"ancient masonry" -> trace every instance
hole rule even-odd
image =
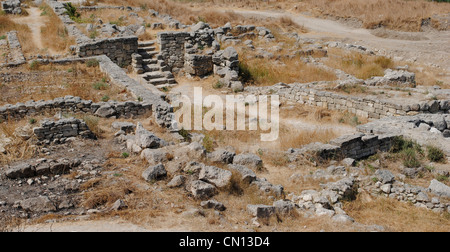
[[[288,85],[280,83],[269,87],[246,87],[245,91],[249,93],[257,95],[264,94],[278,94],[283,99],[297,103],[326,108],[332,110],[347,111],[360,117],[365,118],[379,119],[388,116],[395,116],[414,115],[420,113],[449,113],[450,107],[450,100],[438,100],[424,101],[420,103],[402,104],[396,104],[392,102],[375,99],[365,98],[338,94],[331,92],[312,88],[315,83],[307,84],[303,84],[295,83]]]
[[[96,139],[95,134],[90,130],[85,122],[79,119],[73,118],[66,119],[62,119],[57,121],[45,120],[41,123],[41,127],[33,128],[33,131],[37,138],[40,143],[45,144],[49,144],[53,143],[55,144],[64,143],[68,138],[81,136],[79,137],[90,139]]]

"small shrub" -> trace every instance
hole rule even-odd
[[[99,61],[95,59],[88,59],[90,60],[86,61],[86,66],[89,67],[98,67],[99,65]]]
[[[189,132],[183,128],[178,132],[182,137],[183,137],[185,141],[190,142],[191,140],[191,138]]]
[[[129,153],[125,152],[124,152],[121,154],[122,158],[128,158],[130,156]]]
[[[97,37],[98,37],[98,33],[97,30],[94,30],[89,33],[89,38],[94,39]]]
[[[410,148],[406,149],[402,152],[403,161],[403,165],[409,168],[416,168],[420,167],[421,164],[416,155],[416,153],[414,149]]]
[[[110,97],[106,95],[104,95],[101,100],[104,102],[105,102],[109,101]]]
[[[430,161],[435,162],[444,162],[445,160],[445,155],[441,149],[433,146],[427,146],[427,157]]]
[[[64,5],[64,7],[66,10],[64,13],[68,15],[71,19],[75,21],[76,20],[79,18],[80,18],[81,14],[77,12],[77,11],[76,7],[72,5],[73,4],[69,2]]]
[[[34,124],[38,121],[36,119],[32,118],[29,119],[29,124]]]
[[[32,61],[29,66],[30,70],[38,70],[40,66],[40,63],[39,62],[35,60],[36,61]]]
[[[221,81],[217,81],[213,86],[214,89],[219,89],[223,87],[223,83]]]
[[[209,152],[213,151],[214,147],[214,142],[207,134],[203,139],[203,145],[205,148],[207,152]]]
[[[93,88],[96,90],[104,90],[108,89],[108,84],[103,82],[97,82],[93,84]]]
[[[2,35],[1,37],[0,35],[0,40],[5,40],[6,39],[6,35]]]

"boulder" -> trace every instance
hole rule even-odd
[[[151,166],[145,170],[142,174],[142,177],[148,182],[160,179],[166,176],[167,174],[167,173],[163,164],[160,163],[160,164],[153,166]]]
[[[388,170],[380,169],[375,172],[375,174],[376,178],[383,184],[389,183],[393,183],[395,178],[395,176]]]
[[[210,161],[214,162],[218,162],[227,164],[231,164],[236,154],[235,152],[230,151],[223,148],[220,148],[207,155],[207,157]]]
[[[49,198],[45,196],[40,196],[38,197],[32,198],[24,200],[21,201],[19,205],[25,210],[30,212],[39,213],[44,213],[54,211],[58,210],[57,209],[53,203],[54,202],[51,202]]]
[[[217,192],[216,188],[212,185],[203,181],[199,180],[196,180],[191,183],[190,190],[194,197],[198,199],[205,200],[206,200],[212,197],[217,194]]]
[[[237,171],[241,176],[242,180],[243,181],[249,184],[256,180],[257,177],[255,173],[250,169],[242,165],[229,164],[228,167],[229,169]]]
[[[261,169],[263,167],[263,163],[261,158],[258,156],[254,154],[250,153],[244,153],[242,154],[236,155],[233,160],[233,164],[246,166],[247,167],[252,169],[257,170]]]
[[[274,214],[275,214],[275,208],[274,206],[262,205],[263,204],[253,205],[249,204],[248,206],[247,204],[247,211],[253,216],[259,218],[268,218]]]
[[[202,201],[200,205],[204,208],[207,209],[214,209],[220,211],[225,211],[226,209],[227,208],[223,205],[224,204],[215,200],[209,200],[207,201]]]
[[[14,166],[11,166],[5,173],[6,177],[11,178],[9,179],[27,178],[35,176],[35,169],[30,165],[26,163],[21,163]]]
[[[292,202],[288,200],[278,200],[273,203],[273,205],[275,208],[275,212],[280,214],[284,215],[292,213],[292,210],[293,212],[295,208],[295,204]]]
[[[180,187],[184,185],[186,180],[186,177],[182,175],[178,175],[174,177],[167,185],[168,187],[173,188]]]
[[[201,170],[199,175],[199,179],[213,184],[219,188],[225,187],[225,186],[229,185],[231,178],[232,174],[230,171],[218,168],[219,167],[211,166],[204,166]]]
[[[442,183],[435,179],[433,179],[430,183],[429,187],[428,188],[430,191],[436,194],[441,196],[450,197],[450,187]]]
[[[144,126],[140,123],[137,124],[136,133],[136,137],[135,135],[137,145],[141,147],[142,148],[154,148],[152,149],[158,148],[162,145],[163,141],[158,137],[151,132],[142,127]]]

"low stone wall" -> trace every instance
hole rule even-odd
[[[379,151],[386,151],[390,150],[394,139],[397,135],[393,134],[374,135],[359,133],[352,135],[347,135],[331,140],[328,144],[318,143],[318,142],[306,145],[299,149],[289,149],[287,153],[291,161],[296,161],[298,156],[312,155],[322,159],[350,158],[357,159],[368,157],[375,154]]]
[[[326,108],[332,110],[347,111],[362,118],[370,118],[377,119],[388,116],[395,116],[414,115],[420,113],[449,113],[450,107],[450,100],[438,100],[424,101],[419,103],[407,104],[396,104],[392,102],[367,98],[338,94],[332,92],[319,90],[311,88],[312,84],[303,84],[296,83],[292,84],[278,84],[268,87],[246,87],[245,91],[256,95],[263,94],[278,94],[281,100],[284,99],[290,101],[308,105]]]
[[[86,57],[104,55],[108,57],[114,62],[120,66],[130,65],[132,61],[132,54],[137,53],[138,49],[138,38],[134,36],[130,37],[124,37],[105,39],[88,42],[78,45],[77,50],[77,54],[81,57]]]
[[[60,143],[64,143],[68,138],[81,136],[79,137],[90,139],[96,139],[96,137],[84,121],[79,119],[73,118],[69,118],[67,119],[62,119],[58,121],[45,120],[41,123],[41,127],[33,128],[33,131],[36,136],[41,144]]]
[[[25,103],[10,104],[0,107],[0,120],[5,121],[12,119],[21,119],[29,116],[60,111],[74,113],[88,113],[95,114],[101,117],[107,117],[126,118],[143,115],[150,111],[154,112],[156,123],[161,126],[176,131],[177,127],[174,120],[173,108],[169,103],[165,101],[165,94],[157,90],[151,90],[128,76],[121,68],[105,55],[87,58],[62,59],[55,61],[42,61],[43,63],[64,64],[76,62],[85,62],[88,60],[98,60],[100,70],[104,73],[111,83],[125,89],[132,94],[137,101],[116,102],[112,101],[108,102],[94,103],[89,100],[84,100],[78,97],[68,96],[47,101],[29,101]]]
[[[19,40],[17,36],[17,31],[11,31],[7,33],[7,39],[9,47],[9,52],[11,60],[5,65],[9,66],[20,65],[26,63],[26,60],[22,51],[22,48]]]
[[[94,114],[98,116],[107,118],[111,117],[122,118],[128,118],[143,115],[152,110],[152,105],[147,103],[141,103],[132,101],[122,102],[113,102],[115,101],[94,103],[90,100],[84,100],[78,97],[66,96],[67,97],[56,98],[52,100],[44,101],[29,101],[25,103],[18,103],[14,105],[10,105],[10,104],[0,107],[0,120],[5,121],[15,119],[15,120],[41,114],[55,113],[59,111],[69,113],[85,113]]]

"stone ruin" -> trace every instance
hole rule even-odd
[[[7,1],[2,1],[1,4],[2,10],[7,14],[22,14],[21,1],[19,0],[5,0]]]
[[[230,148],[220,148],[207,154],[201,139],[175,144],[167,142],[144,128],[141,124],[123,123],[113,123],[112,128],[117,129],[115,140],[126,146],[126,150],[150,163],[141,175],[145,181],[152,182],[166,178],[168,174],[175,175],[166,185],[171,188],[183,188],[196,199],[201,200],[200,207],[224,211],[228,208],[212,198],[230,182],[232,171],[236,171],[243,182],[256,187],[260,193],[274,200],[273,205],[248,204],[247,209],[257,226],[259,220],[276,215],[287,215],[297,209],[309,215],[330,216],[335,222],[355,222],[342,209],[342,201],[355,198],[358,193],[368,193],[374,196],[382,196],[413,204],[437,212],[450,212],[450,205],[445,199],[450,196],[449,187],[433,179],[428,188],[410,185],[404,182],[404,177],[414,176],[418,171],[405,170],[402,174],[396,174],[384,169],[379,169],[371,176],[364,175],[361,167],[356,166],[356,161],[390,149],[395,138],[401,136],[410,136],[420,144],[428,144],[430,139],[449,155],[450,122],[448,116],[450,100],[430,100],[399,104],[394,102],[338,94],[318,88],[316,83],[277,84],[270,87],[244,87],[239,80],[239,55],[232,45],[222,50],[219,43],[239,44],[243,39],[256,37],[273,42],[274,37],[269,29],[250,25],[233,27],[229,24],[213,29],[207,24],[200,22],[189,27],[189,31],[159,32],[156,41],[140,42],[135,35],[139,28],[129,34],[119,27],[105,27],[117,30],[118,37],[98,39],[94,40],[81,36],[67,16],[62,14],[63,3],[49,1],[50,5],[59,16],[71,34],[77,37],[77,47],[72,49],[80,61],[98,60],[100,69],[116,84],[127,89],[139,101],[95,103],[70,96],[47,101],[21,103],[0,107],[0,119],[14,118],[18,119],[46,112],[65,111],[90,114],[104,118],[137,118],[152,111],[157,124],[175,132],[173,109],[162,94],[130,78],[119,66],[129,65],[148,84],[161,88],[176,85],[174,74],[203,77],[212,74],[218,76],[221,84],[235,92],[242,91],[252,94],[279,94],[283,102],[292,102],[341,111],[347,111],[358,116],[376,120],[357,127],[359,133],[339,137],[326,143],[313,143],[297,148],[291,148],[285,153],[291,163],[310,156],[326,160],[335,159],[327,169],[319,169],[311,174],[294,174],[291,179],[332,179],[336,181],[319,185],[321,190],[304,190],[298,195],[286,194],[282,185],[274,185],[256,174],[264,166],[259,156],[249,153],[238,154]],[[86,174],[93,175],[91,166],[76,160],[38,160],[34,163],[21,163],[8,166],[5,175],[8,179],[26,179],[29,184],[40,181],[37,176],[56,176],[74,169],[81,169]],[[70,118],[57,121],[46,121],[32,130],[42,145],[66,143],[73,137],[96,138],[82,120]],[[416,84],[414,74],[402,69],[393,70],[387,69],[384,76],[361,80],[337,70],[340,84],[354,84],[371,86]],[[42,212],[50,212],[72,207],[69,203],[59,200],[55,201],[46,196],[19,201],[15,205],[30,211],[41,208]],[[150,10],[151,15],[164,16],[164,23],[153,23],[150,28],[157,29],[166,26],[176,29],[188,28],[172,18]],[[15,32],[7,34],[11,50],[17,51],[18,64],[26,63],[17,40]],[[308,45],[296,54],[307,56],[316,53],[327,54],[326,50],[316,45]],[[328,47],[337,47],[372,54],[367,48],[339,43],[329,44]],[[182,157],[186,155],[194,161],[184,163],[171,160],[171,156]],[[224,169],[198,162],[205,159],[223,165]],[[251,41],[243,42],[249,49],[256,50]],[[261,51],[260,57],[271,58],[270,53]],[[326,68],[312,59],[312,64]],[[124,206],[123,201],[118,204],[117,210]],[[448,172],[438,171],[448,177]],[[66,185],[70,191],[72,186]]]

